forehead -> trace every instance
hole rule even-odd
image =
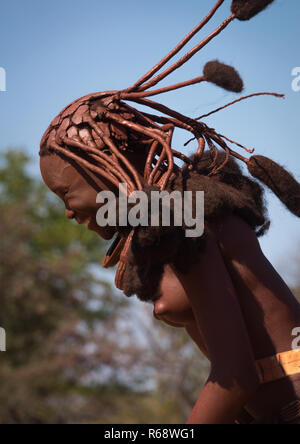
[[[97,174],[91,171],[84,166],[80,166],[71,160],[65,160],[58,155],[53,153],[53,154],[40,157],[40,167],[42,176],[45,183],[51,190],[57,194],[61,192],[65,192],[74,187],[80,187],[81,191],[88,188],[98,192],[104,190],[111,190],[110,184],[108,183]]]
[[[59,156],[55,154],[52,154],[41,157],[40,162],[40,167],[42,176],[44,181],[49,188],[54,191],[54,190],[64,188],[69,185],[70,178],[68,173],[73,169],[75,174],[77,172],[68,162],[64,160]]]

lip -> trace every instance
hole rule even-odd
[[[79,225],[83,225],[87,227],[88,229],[91,224],[91,219],[93,218],[86,218],[88,219],[80,220],[76,219],[76,220]]]

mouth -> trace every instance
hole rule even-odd
[[[90,227],[92,220],[92,218],[90,217],[85,219],[81,219],[81,220],[76,218],[76,222],[80,225],[83,225],[87,227],[88,228]]]

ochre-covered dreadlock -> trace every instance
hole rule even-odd
[[[248,20],[266,8],[273,1],[249,0],[233,0],[231,8],[232,13],[220,26],[177,61],[159,74],[158,73],[211,19],[225,1],[218,0],[208,15],[166,56],[132,86],[122,91],[111,91],[91,94],[75,101],[64,109],[52,122],[41,141],[41,156],[54,152],[81,165],[105,178],[113,186],[118,186],[120,182],[127,184],[129,194],[136,190],[143,190],[153,186],[160,190],[168,189],[178,178],[178,173],[182,178],[182,170],[176,163],[176,159],[183,161],[189,174],[195,173],[207,147],[211,156],[205,158],[208,177],[218,177],[232,157],[248,164],[250,173],[272,188],[269,177],[270,169],[278,172],[276,176],[277,183],[276,194],[298,217],[300,204],[299,185],[295,180],[290,188],[288,183],[292,176],[285,174],[282,186],[278,185],[283,169],[273,162],[263,161],[264,172],[262,174],[262,163],[247,158],[230,147],[234,145],[249,153],[253,152],[240,144],[220,134],[200,120],[191,118],[148,98],[163,93],[203,82],[210,82],[231,91],[239,93],[243,91],[243,82],[235,69],[217,61],[210,62],[205,65],[202,76],[160,89],[151,89],[170,74],[183,65],[225,29],[234,20]],[[176,127],[189,131],[198,142],[197,154],[191,159],[174,149],[172,145],[173,134]],[[126,273],[126,266],[132,240],[137,238],[133,230],[128,237],[119,239],[115,246],[120,264],[117,275],[118,285],[122,286],[122,278]],[[127,158],[127,152],[140,152],[143,149],[147,156],[143,177],[134,166]],[[241,98],[206,115],[209,115],[237,102],[256,95],[272,95],[279,98],[285,96],[274,93],[262,92]],[[129,103],[142,105],[159,112],[160,115],[138,110]],[[265,221],[263,217],[258,217],[252,228],[264,225]],[[114,265],[116,261],[107,257],[104,265]],[[298,194],[290,205],[290,190]],[[288,187],[288,203],[286,199],[286,191]],[[220,156],[220,149],[226,153]],[[162,263],[158,267],[161,272]]]

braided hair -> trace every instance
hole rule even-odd
[[[231,209],[240,208],[238,212],[255,229],[260,228],[259,235],[267,227],[261,187],[249,179],[241,179],[242,174],[233,159],[243,161],[252,175],[271,188],[293,213],[300,217],[300,186],[291,175],[274,162],[262,156],[253,156],[249,159],[236,150],[233,146],[249,154],[254,152],[206,125],[202,119],[248,98],[261,95],[269,95],[282,98],[282,94],[262,92],[242,97],[203,116],[196,118],[189,117],[148,98],[181,88],[205,82],[212,83],[229,91],[241,93],[244,87],[241,77],[234,68],[216,60],[208,62],[204,67],[202,75],[193,79],[158,89],[152,89],[161,81],[188,61],[235,20],[248,20],[266,8],[274,0],[232,0],[231,15],[210,34],[169,67],[158,73],[213,17],[225,0],[218,0],[206,17],[166,56],[130,87],[120,91],[110,91],[91,94],[76,100],[64,109],[52,122],[42,138],[40,156],[54,153],[73,161],[106,179],[113,186],[118,187],[121,182],[127,185],[128,195],[135,191],[148,190],[154,188],[162,191],[187,184],[191,188],[206,186],[198,181],[200,175],[211,178],[210,184],[214,187],[218,181],[224,185],[219,197],[224,202],[230,202],[227,206],[213,205],[206,209],[207,218],[216,213],[216,208]],[[165,263],[174,262],[179,253],[183,257],[183,244],[188,253],[194,249],[175,227],[155,232],[149,227],[147,236],[140,228],[119,235],[111,251],[118,251],[117,258],[120,262],[117,274],[117,287],[126,288],[126,275],[138,274],[140,289],[131,288],[124,292],[130,295],[135,292],[144,300],[150,299],[149,288],[146,296],[141,287],[155,266],[158,277],[150,293],[154,295]],[[187,130],[191,135],[198,143],[197,153],[191,158],[173,148],[173,135],[176,128]],[[170,238],[177,248],[168,249],[170,253],[150,260],[146,263],[138,253],[147,246],[170,244]],[[147,154],[142,176],[127,158],[129,152]],[[226,197],[234,187],[236,199]],[[139,110],[135,105],[144,105],[150,112]],[[244,200],[238,195],[243,181]],[[104,262],[105,267],[112,264],[108,256]],[[178,159],[184,163],[184,167],[179,167]],[[206,165],[201,171],[200,165]],[[196,249],[199,253],[199,244]]]

